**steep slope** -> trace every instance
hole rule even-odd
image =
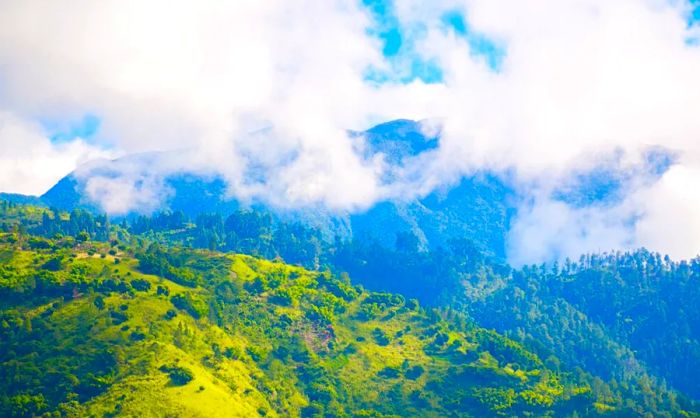
[[[679,390],[695,399],[700,399],[700,385],[695,372],[700,366],[700,259],[676,262],[645,250],[635,252],[584,256],[579,263],[567,263],[560,269],[525,269],[508,278],[490,277],[491,281],[499,281],[502,285],[468,301],[468,309],[480,323],[522,340],[543,343],[537,351],[542,355],[551,352],[570,365],[579,365],[598,374],[623,381],[636,379],[647,382],[652,379]]]
[[[460,312],[468,312],[480,325],[495,329],[520,342],[556,370],[570,370],[578,367],[591,372],[631,399],[628,407],[637,412],[650,411],[656,416],[671,416],[667,412],[686,408],[697,411],[697,384],[694,374],[698,360],[698,260],[676,263],[644,250],[632,254],[592,255],[582,257],[579,263],[566,262],[561,268],[541,266],[514,270],[484,255],[468,240],[453,241],[447,249],[436,251],[420,251],[417,240],[405,235],[396,251],[362,241],[326,246],[311,231],[282,223],[275,227],[258,212],[241,212],[224,220],[219,216],[198,217],[196,225],[186,224],[178,213],[161,214],[153,218],[139,218],[131,225],[121,224],[132,232],[166,244],[193,245],[208,248],[227,248],[314,266],[329,265],[338,272],[346,271],[370,289],[397,292],[435,306],[449,306]],[[0,222],[8,230],[23,230],[51,237],[57,234],[72,235],[85,231],[87,237],[106,239],[108,228],[105,219],[78,211],[51,219],[45,208],[0,204],[5,220]],[[598,394],[606,387],[599,382],[594,385]],[[126,239],[125,231],[119,228],[115,232]],[[29,239],[28,246],[42,244]],[[22,228],[10,225],[22,221]]]
[[[478,175],[470,178],[463,178],[457,185],[441,188],[418,200],[406,202],[382,202],[371,208],[368,212],[351,216],[351,224],[354,238],[358,240],[376,241],[386,248],[395,248],[397,235],[409,232],[417,238],[421,249],[432,249],[449,246],[450,241],[457,239],[471,239],[481,251],[505,259],[505,241],[510,220],[514,209],[508,206],[508,198],[513,194],[511,190],[494,176]]]
[[[29,416],[54,410],[70,416],[165,416],[465,416],[547,414],[586,416],[625,408],[624,398],[598,398],[585,374],[570,374],[550,371],[539,358],[517,344],[454,313],[430,313],[396,295],[367,292],[331,275],[244,256],[150,246],[147,250],[135,240],[130,244],[103,244],[66,238],[55,241],[3,232],[0,236],[0,334],[0,365],[7,378],[0,381],[0,409],[3,416]]]

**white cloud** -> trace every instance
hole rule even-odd
[[[0,190],[8,192],[36,195],[42,194],[59,179],[68,174],[79,164],[97,158],[109,157],[109,153],[90,145],[78,138],[66,143],[53,144],[40,128],[16,117],[9,113],[0,111]]]
[[[545,198],[537,198],[533,205],[522,208],[512,227],[508,251],[512,264],[518,265],[569,258],[576,261],[580,254],[615,250],[629,248],[633,242],[633,232],[625,222],[632,214],[627,211],[627,206],[608,208],[574,208],[562,202]]]
[[[420,48],[439,61],[444,70],[448,94],[441,95],[433,111],[445,119],[443,152],[435,165],[445,170],[467,171],[484,167],[495,169],[515,168],[526,196],[534,197],[534,204],[522,206],[509,238],[512,262],[539,262],[586,251],[634,248],[641,245],[679,257],[690,257],[700,253],[696,227],[700,206],[694,197],[693,184],[700,182],[700,120],[695,111],[700,105],[700,48],[687,45],[686,39],[697,34],[697,28],[688,28],[684,3],[649,0],[600,1],[596,0],[518,2],[493,0],[443,1],[442,7],[466,10],[473,28],[506,45],[507,53],[499,75],[483,71],[484,63],[464,53],[468,42],[437,26],[429,30]],[[624,155],[623,168],[633,166],[650,145],[661,145],[678,152],[681,160],[656,184],[641,182],[629,184],[628,198],[611,207],[578,208],[553,200],[549,194],[574,170],[581,171],[595,167],[607,153]],[[405,20],[425,20],[425,16],[442,14],[433,7],[420,9],[411,4],[403,10]],[[637,228],[630,228],[630,220],[640,217]],[[536,192],[528,188],[533,184],[539,185]]]
[[[700,248],[700,218],[697,213],[700,208],[700,188],[698,184],[700,177],[700,167],[677,166],[670,169],[659,182],[644,190],[633,198],[636,206],[643,209],[643,215],[636,227],[636,244],[652,249],[660,249],[677,259],[697,256]]]
[[[404,27],[416,27],[416,52],[441,66],[445,83],[386,84],[378,87],[363,80],[367,67],[390,68],[381,55],[381,43],[368,35],[369,14],[358,2],[347,0],[289,2],[282,0],[255,2],[208,1],[122,0],[57,2],[48,0],[6,0],[0,4],[0,108],[9,109],[24,126],[40,119],[71,120],[90,112],[103,120],[96,140],[126,153],[160,150],[188,150],[184,166],[195,171],[218,172],[227,179],[231,193],[244,198],[261,197],[281,207],[322,203],[334,209],[363,208],[380,198],[419,192],[473,170],[514,168],[522,185],[538,184],[537,204],[525,207],[510,242],[536,247],[528,260],[602,246],[646,245],[667,252],[686,247],[688,255],[700,251],[694,229],[673,228],[673,237],[661,220],[668,214],[684,217],[693,225],[700,212],[698,199],[685,199],[675,185],[700,181],[700,117],[700,49],[686,44],[686,39],[698,35],[697,28],[687,28],[685,2],[660,0],[540,0],[532,2],[481,0],[396,1],[397,14]],[[582,211],[550,200],[548,194],[569,172],[595,166],[598,156],[617,151],[634,162],[649,145],[663,145],[680,153],[679,167],[669,172],[657,185],[639,184],[620,207]],[[441,148],[406,175],[415,181],[387,189],[380,181],[382,160],[364,161],[354,153],[344,130],[398,117],[418,119],[439,118],[444,122]],[[494,73],[463,38],[444,28],[439,19],[448,10],[465,10],[470,27],[506,47],[500,73]],[[80,141],[61,146],[51,145],[38,134],[26,143],[43,143],[52,166],[65,161],[61,169],[43,171],[47,179],[73,167],[90,146]],[[663,205],[653,199],[636,199],[644,219],[630,232],[623,224],[632,207],[631,199],[652,194],[664,196],[678,204]],[[14,168],[13,190],[38,192],[49,180],[35,182],[35,172]],[[107,198],[104,203],[118,212],[145,199],[160,197],[123,184],[125,207]],[[267,173],[260,182],[245,182],[242,177],[254,165]],[[113,197],[107,184],[91,183],[94,196]],[[19,160],[24,145],[4,149],[4,160]],[[44,166],[38,151],[24,164]],[[551,216],[555,221],[548,230],[536,221]],[[557,235],[570,237],[570,243],[555,239]]]
[[[167,195],[169,190],[162,184],[162,179],[149,176],[145,176],[137,181],[127,176],[114,177],[96,175],[86,180],[85,191],[92,201],[99,201],[103,210],[114,215],[123,215],[136,208],[147,213],[155,210]]]

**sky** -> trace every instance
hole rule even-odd
[[[90,161],[154,151],[180,151],[186,155],[118,178],[88,178],[88,189],[107,211],[118,214],[161,196],[158,179],[178,169],[223,176],[231,195],[242,199],[259,198],[277,206],[300,207],[320,204],[337,211],[362,211],[381,199],[422,194],[476,172],[509,173],[522,199],[508,239],[509,256],[514,263],[534,262],[591,251],[647,247],[680,258],[700,254],[700,99],[700,2],[675,0],[446,0],[424,1],[269,0],[256,2],[159,0],[0,0],[0,191],[40,195],[63,176]],[[441,125],[441,147],[389,186],[380,180],[389,167],[380,155],[366,157],[346,133],[397,118],[424,120],[426,131]],[[597,171],[626,173],[622,192],[614,200],[581,205],[556,196],[583,174]],[[650,151],[662,149],[674,160],[661,174],[647,161]],[[266,172],[265,182],[242,181],[252,168]]]

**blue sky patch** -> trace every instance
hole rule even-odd
[[[45,121],[43,123],[44,128],[50,133],[49,137],[51,141],[56,143],[70,141],[76,138],[81,138],[88,141],[94,137],[98,131],[100,126],[100,120],[97,116],[87,113],[81,119],[67,122]]]
[[[382,41],[382,53],[390,65],[390,70],[382,70],[372,67],[367,69],[364,77],[366,81],[378,84],[393,82],[407,83],[419,79],[426,83],[438,83],[443,81],[443,72],[436,62],[424,59],[415,50],[415,40],[421,36],[422,31],[420,27],[404,28],[395,15],[393,1],[389,0],[363,0],[363,4],[371,12],[374,24],[368,31],[369,35],[377,38]]]
[[[689,0],[690,7],[690,11],[688,17],[688,28],[695,26],[700,26],[700,0]],[[694,47],[700,46],[700,38],[696,37],[688,37],[685,41],[686,45]]]
[[[691,12],[689,18],[689,23],[692,24],[698,24],[699,21],[700,23],[700,0],[689,0],[689,2],[691,6]]]
[[[465,39],[470,47],[472,55],[482,57],[490,68],[494,71],[500,71],[503,60],[506,54],[505,48],[498,44],[493,40],[473,30],[469,25],[464,15],[458,11],[452,11],[442,15],[442,22],[445,27],[454,31],[455,34]]]
[[[382,53],[390,65],[390,70],[380,70],[376,68],[368,68],[365,74],[366,81],[378,84],[393,82],[408,83],[417,79],[427,83],[439,83],[443,81],[443,71],[436,61],[421,56],[415,49],[416,41],[425,35],[425,28],[418,24],[408,27],[401,24],[394,11],[394,4],[392,0],[363,0],[363,5],[370,11],[374,25],[366,32],[382,42]],[[500,71],[503,59],[505,55],[505,49],[489,38],[472,30],[463,14],[457,11],[453,11],[443,15],[442,22],[446,29],[451,30],[468,42],[473,56],[483,58],[488,66],[494,71]]]

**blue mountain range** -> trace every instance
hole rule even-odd
[[[169,192],[160,205],[151,210],[180,211],[193,218],[202,213],[219,213],[225,215],[244,208],[268,212],[276,219],[301,223],[307,226],[319,228],[327,239],[350,238],[375,241],[388,248],[393,248],[398,234],[410,232],[417,238],[420,248],[427,250],[449,245],[450,240],[457,238],[471,240],[482,251],[500,258],[505,257],[506,238],[511,220],[516,213],[519,198],[513,185],[496,173],[480,172],[462,178],[455,183],[442,185],[426,195],[409,200],[386,200],[378,202],[364,212],[337,212],[319,206],[292,210],[273,207],[261,202],[243,203],[226,195],[227,184],[221,177],[186,172],[176,172],[163,179],[164,186]],[[440,134],[426,135],[421,122],[402,119],[380,124],[364,132],[350,131],[351,137],[365,138],[360,151],[366,159],[381,153],[390,168],[383,180],[388,183],[394,181],[392,167],[398,170],[414,162],[420,156],[439,148]],[[0,198],[19,202],[41,204],[64,210],[70,210],[78,207],[100,212],[99,204],[91,200],[85,188],[87,179],[96,175],[115,177],[120,176],[125,167],[146,172],[162,156],[158,152],[124,157],[113,161],[80,168],[62,179],[42,196],[36,197],[11,194],[0,194]],[[620,199],[633,175],[617,170],[614,166],[597,168],[590,172],[576,173],[553,197],[578,207],[616,201]],[[642,168],[658,178],[673,162],[673,155],[659,148],[649,151],[646,166]]]

